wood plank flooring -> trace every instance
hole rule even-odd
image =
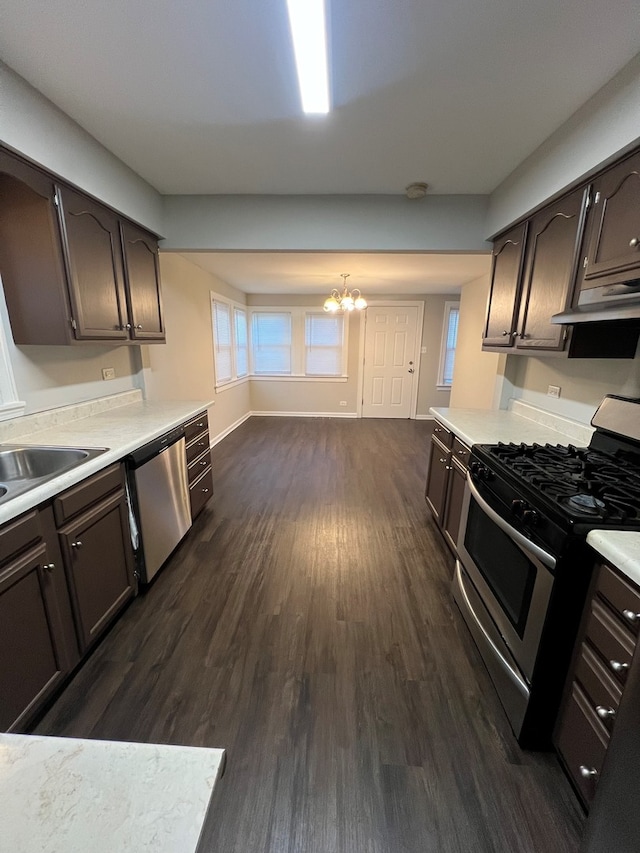
[[[523,753],[516,743],[490,681],[450,595],[453,562],[429,516],[424,497],[429,422],[379,420],[252,418],[213,449],[215,496],[148,592],[136,599],[35,729],[43,734],[223,747],[228,751],[227,771],[214,794],[201,843],[205,853],[575,853],[585,819],[553,753]]]

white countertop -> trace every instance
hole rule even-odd
[[[599,530],[593,530],[587,536],[587,543],[606,560],[628,577],[631,581],[640,586],[640,533],[631,531]]]
[[[211,401],[144,401],[131,395],[133,402],[99,411],[61,423],[55,423],[57,410],[38,416],[38,430],[21,434],[19,428],[22,420],[27,430],[30,419],[26,418],[0,425],[1,442],[8,444],[51,445],[78,447],[109,448],[106,452],[0,505],[0,523],[10,520],[111,464],[120,460],[129,453],[201,412],[211,405]],[[11,428],[10,435],[1,431]],[[47,427],[47,416],[52,424]]]
[[[487,410],[456,408],[431,408],[430,412],[462,441],[469,446],[476,444],[492,444],[497,442],[571,444],[582,446],[588,445],[593,429],[589,426],[547,413],[528,405],[520,403],[513,405],[512,411],[502,410]]]
[[[216,749],[19,735],[0,734],[0,850],[4,853],[195,853],[214,785],[224,769],[224,750]]]

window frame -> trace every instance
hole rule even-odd
[[[460,302],[452,300],[445,302],[443,320],[439,362],[436,386],[438,390],[445,390],[450,391],[452,387],[453,373],[450,382],[446,382],[444,374],[446,365],[447,353],[453,349],[454,357],[457,348],[459,325],[456,330],[456,340],[454,348],[447,347],[447,341],[449,334],[452,313],[456,312],[459,320]]]
[[[217,391],[222,391],[248,381],[250,377],[250,344],[248,324],[248,310],[247,306],[236,302],[218,293],[210,292],[212,331],[213,356],[215,379],[214,386]],[[218,360],[216,356],[217,345],[216,334],[216,322],[215,307],[216,303],[226,306],[229,311],[230,353],[231,375],[229,379],[219,380]],[[238,353],[237,330],[236,324],[238,315],[244,315],[246,328],[247,372],[243,374],[238,374]]]
[[[250,333],[250,378],[254,381],[343,382],[348,381],[348,313],[342,315],[342,341],[341,374],[306,374],[306,320],[308,315],[328,316],[320,309],[308,306],[266,306],[256,305],[248,307],[250,319],[249,325]],[[253,346],[253,314],[266,313],[289,314],[291,319],[291,373],[256,373]]]

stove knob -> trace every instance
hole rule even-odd
[[[538,513],[535,510],[527,509],[522,512],[522,518],[523,522],[532,526],[536,525],[539,519]]]
[[[520,499],[516,499],[512,501],[511,506],[512,512],[517,516],[521,516],[525,509],[526,505],[524,501]]]

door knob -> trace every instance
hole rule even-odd
[[[414,372],[414,368],[409,368],[408,371],[408,373],[413,374]]]
[[[630,240],[629,244],[630,248],[636,248],[640,246],[640,238],[636,237],[635,237]]]

